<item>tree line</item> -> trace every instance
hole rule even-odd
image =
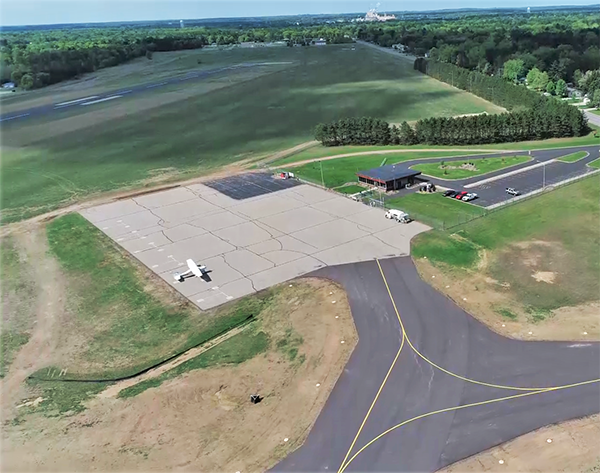
[[[261,42],[284,41],[290,46],[295,44],[308,45],[316,38],[323,38],[329,43],[351,42],[352,29],[348,26],[332,27],[327,24],[303,27],[251,28],[211,28],[205,27],[173,28],[123,27],[52,29],[0,32],[0,79],[2,83],[10,81],[25,89],[41,87],[76,77],[82,74],[117,65],[145,55],[151,60],[152,52],[171,51],[202,48],[208,45],[228,45],[246,42]]]

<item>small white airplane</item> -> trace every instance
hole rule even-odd
[[[202,265],[198,265],[191,259],[187,259],[186,262],[188,266],[189,270],[182,273],[177,273],[179,272],[174,273],[174,279],[179,282],[183,282],[188,277],[194,276],[200,278],[206,277],[208,272],[206,266]]]

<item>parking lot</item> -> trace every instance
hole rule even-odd
[[[326,266],[409,254],[411,237],[429,228],[417,222],[403,224],[384,218],[384,212],[330,192],[294,181],[276,179],[266,174],[255,173],[231,177],[126,199],[81,211],[83,216],[202,309],[208,309]],[[186,279],[183,283],[175,282],[174,272],[187,270],[187,258],[206,266],[209,271],[209,282],[199,278]]]

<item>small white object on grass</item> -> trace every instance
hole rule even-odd
[[[289,287],[293,287],[293,285],[291,284],[289,284]]]
[[[552,443],[552,439],[550,438],[548,438],[547,441],[547,443]]]
[[[463,301],[467,301],[467,298],[463,297]]]
[[[451,286],[447,285],[446,284],[446,288],[449,288]]]
[[[289,439],[287,438],[282,439],[285,441],[283,442],[288,442]]]
[[[317,382],[316,387],[319,387],[320,385],[320,383],[318,383]]]
[[[332,301],[332,304],[335,304],[336,302],[337,301]]]
[[[530,335],[531,335],[534,333],[531,331],[527,333]]]
[[[338,319],[340,317],[336,315],[335,318]]]
[[[427,259],[427,256],[424,256],[423,259]]]
[[[589,334],[585,331],[584,330],[583,335],[586,335]]]
[[[432,278],[435,278],[435,275],[432,275]]]
[[[346,342],[343,340],[342,339],[341,344],[344,344]]]
[[[499,460],[499,464],[504,464],[504,460]]]
[[[329,295],[333,295],[333,292],[330,292]]]

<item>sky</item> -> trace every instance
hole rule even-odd
[[[311,14],[319,14],[364,12],[377,6],[377,1],[361,0],[160,0],[0,0],[0,25],[5,26],[68,23],[186,19]],[[379,11],[418,11],[442,9],[472,8],[546,6],[593,4],[598,1],[540,0],[423,0],[416,2],[392,0],[380,0]]]

